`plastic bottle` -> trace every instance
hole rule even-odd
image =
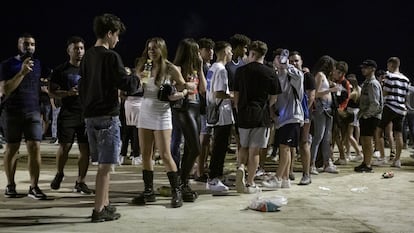
[[[144,71],[143,69],[144,76],[142,78],[142,82],[144,83],[148,83],[148,81],[151,76],[152,65],[152,61],[151,59],[147,59],[147,61],[144,66]]]
[[[289,50],[285,49],[283,49],[280,56],[280,63],[283,64],[287,64],[289,56]]]
[[[188,81],[194,82],[194,83],[197,87],[199,82],[198,74],[197,70],[195,70],[192,72],[191,79]],[[197,88],[193,91],[195,95],[196,93],[197,95]]]

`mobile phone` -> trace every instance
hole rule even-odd
[[[33,54],[30,52],[29,51],[25,52],[22,56],[21,54],[21,61],[23,61],[28,58],[32,59],[33,58]]]
[[[287,64],[289,56],[289,50],[285,49],[283,49],[280,56],[280,63],[283,64]]]

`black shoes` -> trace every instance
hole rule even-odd
[[[362,164],[354,168],[354,171],[357,172],[365,172],[369,173],[374,171],[373,170],[370,166],[369,168],[365,163],[362,163]]]
[[[111,205],[105,207],[99,212],[93,210],[92,214],[91,221],[92,222],[96,223],[99,222],[111,221],[119,219],[121,216],[120,214],[115,212],[116,210],[116,208],[114,212],[113,209],[112,209],[107,208]]]
[[[75,192],[88,195],[93,194],[93,191],[89,189],[87,185],[86,184],[82,182],[77,182],[76,180],[76,183],[74,187],[73,192]]]
[[[16,185],[14,184],[10,184],[6,186],[6,188],[4,196],[8,198],[16,198],[18,194],[17,195],[16,189]]]
[[[194,202],[198,197],[198,193],[192,190],[190,186],[188,184],[186,185],[182,185],[181,188],[182,200],[185,202]]]
[[[51,189],[56,190],[58,190],[59,189],[64,176],[64,174],[62,173],[57,173],[54,178],[50,185]]]
[[[37,200],[43,200],[47,199],[47,195],[42,192],[38,186],[34,187],[32,187],[30,186],[28,194],[28,197],[30,197]]]
[[[156,197],[155,194],[152,189],[147,189],[142,193],[132,199],[132,204],[139,205],[144,205],[148,202],[154,202],[156,201]]]

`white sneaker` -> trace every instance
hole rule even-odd
[[[328,166],[324,168],[324,172],[336,174],[339,173],[339,172],[336,167],[337,166],[331,165]]]
[[[373,158],[380,158],[380,152],[378,151],[374,151],[373,156]]]
[[[259,167],[256,171],[256,175],[255,173],[256,177],[259,177],[265,175],[265,170],[261,167]]]
[[[246,189],[245,174],[244,166],[239,166],[236,172],[236,189],[238,193],[244,193]]]
[[[283,178],[281,185],[281,188],[290,188],[291,187],[291,183],[289,179],[284,180]]]
[[[311,174],[316,175],[320,174],[319,173],[316,167],[315,166],[311,166],[310,173]]]
[[[262,183],[263,186],[268,188],[277,189],[282,187],[282,180],[280,180],[275,176],[273,176],[266,180],[263,180]]]
[[[394,160],[391,166],[392,167],[401,168],[401,161],[399,160]]]
[[[353,162],[358,162],[363,160],[363,157],[361,155],[358,155],[354,156],[350,156],[349,160]]]
[[[125,157],[123,156],[119,156],[118,163],[119,166],[122,166],[124,162]]]
[[[387,164],[386,160],[384,158],[380,159],[382,158],[378,158],[372,162],[371,165],[374,166],[383,166]]]
[[[140,156],[136,157],[133,157],[132,160],[132,165],[138,165],[142,164],[142,157]]]
[[[221,180],[217,178],[213,178],[215,179],[209,180],[206,184],[206,188],[213,192],[214,193],[227,193],[229,190],[229,188],[221,182]]]
[[[249,194],[253,194],[261,192],[261,189],[256,185],[248,185],[244,187],[244,193]]]

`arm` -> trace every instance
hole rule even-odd
[[[178,67],[172,64],[171,64],[169,68],[169,72],[171,76],[171,82],[174,83],[177,90],[174,94],[169,96],[169,100],[171,101],[175,101],[183,98],[188,94],[188,90],[186,88],[187,84],[184,79]]]
[[[318,72],[315,76],[316,90],[315,94],[315,98],[320,98],[326,95],[331,93],[332,92],[336,92],[338,89],[338,87],[332,87],[327,90],[321,91],[319,91],[323,81],[326,77],[324,73],[320,72]]]
[[[20,84],[24,77],[33,70],[34,62],[34,61],[29,58],[26,58],[23,62],[20,70],[14,77],[8,80],[4,81],[4,93],[6,96],[11,94]]]
[[[370,114],[371,116],[376,114],[378,113],[378,109],[380,105],[381,93],[381,91],[374,85],[370,84],[371,86],[368,90],[368,95],[370,102],[368,109],[366,112]]]

